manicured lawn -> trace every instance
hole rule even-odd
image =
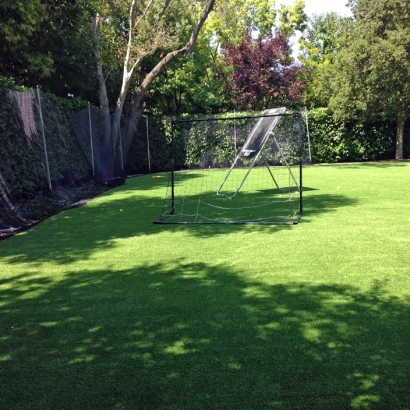
[[[154,225],[161,211],[167,178],[155,178],[151,175],[127,180],[126,184],[94,199],[85,206],[56,215],[31,229],[0,243],[0,409],[177,409],[410,409],[410,163],[367,163],[307,166],[304,171],[304,214],[300,224],[292,226],[202,225]]]

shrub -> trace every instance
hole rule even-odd
[[[326,162],[331,162],[364,161],[394,158],[395,128],[395,124],[384,121],[368,121],[361,119],[355,121],[345,122],[339,120],[335,120],[330,110],[325,108],[319,108],[309,111],[309,127],[311,143],[312,159],[315,163]]]

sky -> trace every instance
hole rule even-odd
[[[321,14],[329,12],[336,12],[344,16],[347,16],[351,15],[350,10],[345,6],[348,0],[305,0],[305,12],[309,17],[313,14]],[[276,0],[277,7],[281,4],[290,5],[294,3],[294,0]]]

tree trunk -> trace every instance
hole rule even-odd
[[[396,142],[395,158],[396,160],[403,159],[404,136],[404,127],[406,118],[403,112],[402,112],[398,114],[397,121]]]
[[[145,92],[139,89],[137,93],[135,93],[131,99],[130,104],[126,107],[125,111],[124,120],[124,126],[122,130],[122,134],[123,154],[125,160],[131,146],[132,140],[135,134],[135,130],[137,129],[138,123],[142,116],[144,108]]]
[[[111,159],[112,165],[111,169],[112,175],[120,169],[121,159],[118,155],[120,122],[125,101],[131,80],[142,60],[138,59],[131,65],[130,63],[135,33],[135,24],[137,16],[136,10],[137,0],[132,0],[130,6],[129,38],[127,44],[122,84],[117,103],[115,112],[111,121],[105,82],[99,49],[99,44],[101,17],[97,14],[92,20],[92,27],[94,50],[97,62],[97,75],[100,104],[104,115],[105,143],[112,148],[112,154]],[[168,53],[151,71],[143,80],[133,96],[130,104],[125,111],[125,123],[121,133],[122,147],[122,155],[125,160],[138,122],[142,115],[145,95],[152,82],[162,71],[166,66],[176,59],[189,53],[195,44],[200,30],[203,24],[214,6],[215,0],[207,0],[203,7],[201,14],[192,30],[190,38],[186,44],[181,48]],[[157,16],[157,20],[161,19],[163,14],[167,8],[169,1],[165,1],[165,5]]]
[[[139,119],[141,118],[143,111],[143,106],[146,92],[156,77],[173,61],[187,54],[191,51],[195,44],[203,24],[214,6],[215,0],[207,0],[200,16],[191,33],[191,36],[187,43],[181,48],[168,53],[160,61],[146,76],[131,99],[130,105],[127,107],[125,115],[125,123],[122,131],[123,147],[123,153],[125,159],[129,150]],[[115,145],[119,135],[113,135],[113,140]]]
[[[92,37],[94,49],[94,53],[96,58],[96,67],[98,91],[100,106],[103,116],[103,128],[104,132],[102,144],[102,147],[105,166],[103,172],[103,177],[107,179],[111,178],[113,175],[113,160],[114,156],[113,147],[111,136],[111,120],[109,108],[109,104],[102,64],[99,46],[100,34],[101,16],[97,13],[91,18]]]

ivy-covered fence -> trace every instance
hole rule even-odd
[[[0,232],[6,232],[30,225],[55,212],[84,195],[85,181],[91,177],[91,166],[74,134],[67,114],[56,105],[50,96],[37,90],[17,91],[0,87]]]
[[[127,175],[167,171],[170,169],[171,148],[171,126],[172,118],[161,116],[149,116],[148,118],[143,116],[138,123],[130,149],[125,160],[125,171]]]

